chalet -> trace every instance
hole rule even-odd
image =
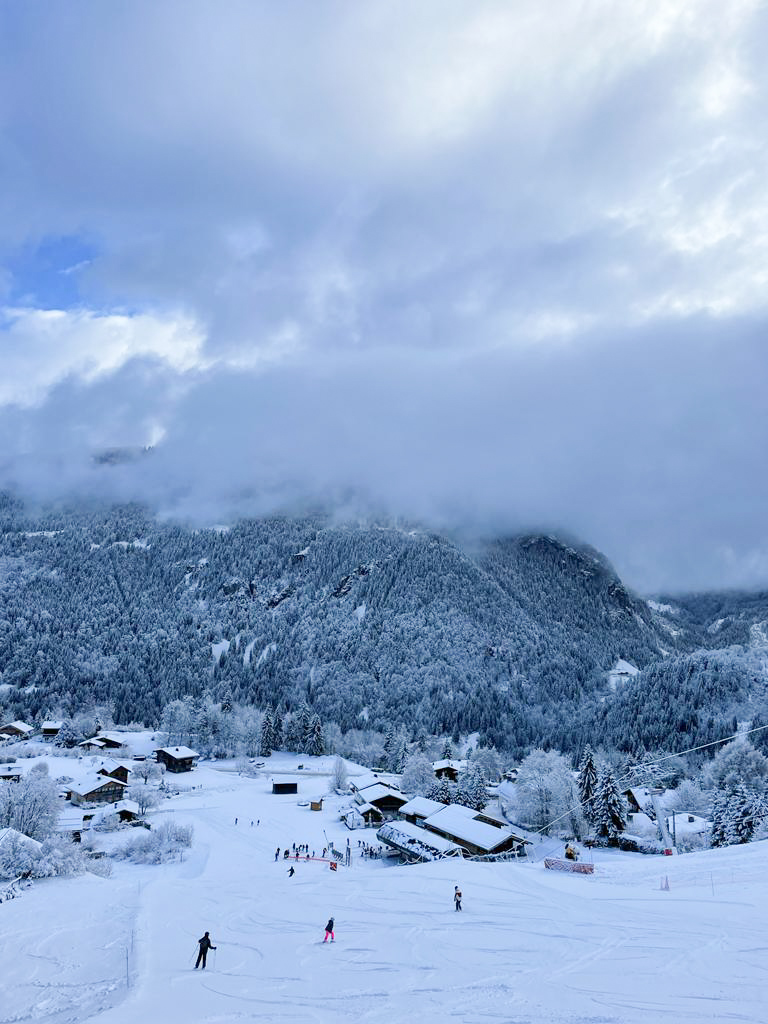
[[[42,723],[41,730],[41,736],[44,741],[51,742],[56,739],[63,725],[63,721],[47,721]]]
[[[441,809],[446,805],[438,801],[422,797],[414,797],[401,807],[399,811],[399,816],[407,822],[417,825],[420,825],[427,818]]]
[[[378,825],[384,821],[384,815],[374,806],[368,803],[360,804],[356,803],[341,816],[348,828],[353,829]]]
[[[476,819],[477,812],[462,805],[454,804],[443,807],[424,821],[424,828],[428,831],[436,833],[460,846],[468,854],[474,856],[495,856],[505,853],[520,853],[527,841],[513,833],[510,828],[500,828]]]
[[[355,801],[359,806],[371,805],[385,817],[394,817],[399,811],[402,806],[408,802],[406,797],[397,788],[386,783],[376,782],[357,790],[355,794]]]
[[[132,769],[126,765],[111,759],[103,759],[97,769],[97,774],[101,774],[115,779],[127,785],[129,783],[129,779]]]
[[[450,856],[461,856],[463,851],[458,844],[409,821],[392,821],[384,824],[377,832],[377,838],[409,859],[424,861],[431,861]]]
[[[104,749],[118,749],[126,746],[126,734],[117,732],[100,732],[97,737]]]
[[[155,750],[155,754],[157,762],[164,765],[168,771],[176,773],[182,773],[194,770],[196,760],[199,758],[200,754],[185,746],[177,747],[160,748]]]
[[[273,781],[272,788],[272,793],[276,795],[289,795],[298,793],[298,782],[277,782]]]
[[[85,751],[98,752],[106,749],[105,743],[101,740],[95,737],[79,742],[77,746]]]
[[[81,782],[71,784],[69,789],[70,799],[73,804],[79,805],[87,803],[111,803],[121,799],[126,786],[118,780],[104,775],[95,774],[88,777]]]
[[[644,787],[632,787],[623,791],[622,795],[627,803],[628,809],[631,814],[635,814],[645,812],[648,807],[652,805],[652,800],[650,790]]]
[[[467,764],[466,760],[443,759],[432,763],[432,767],[435,775],[438,779],[446,779],[452,782],[456,782],[460,773],[465,770]]]
[[[0,727],[0,738],[13,739],[28,739],[34,732],[34,727],[22,721],[17,720]]]
[[[138,803],[126,799],[116,802],[110,806],[106,806],[98,811],[93,816],[92,821],[93,825],[98,825],[115,816],[119,819],[120,823],[126,823],[138,820],[140,816]]]
[[[0,781],[7,782],[19,782],[22,776],[22,772],[21,768],[15,765],[1,764],[0,767]]]

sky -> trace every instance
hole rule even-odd
[[[365,510],[485,533],[562,528],[603,550],[629,584],[644,592],[768,586],[768,287],[767,9],[757,0],[518,1],[448,0],[283,3],[138,0],[122,5],[0,0],[0,484],[37,500],[84,495],[148,500],[164,514],[214,521],[322,502],[358,516]],[[93,460],[103,449],[149,447],[150,455],[115,467]]]

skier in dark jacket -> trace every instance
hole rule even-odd
[[[206,965],[207,954],[210,949],[216,950],[216,947],[212,945],[208,930],[201,939],[198,940],[199,947],[199,951],[196,963],[195,964],[195,969],[202,965],[202,969],[205,969]]]
[[[462,909],[461,902],[462,898],[462,894],[458,886],[455,886],[454,896],[455,908],[456,911],[461,911]]]
[[[295,874],[295,870],[293,866],[291,866],[288,872],[288,876],[291,877]]]
[[[334,919],[335,918],[331,917],[328,922],[325,928],[325,936],[323,942],[327,942],[329,935],[332,942],[335,941],[334,928]]]

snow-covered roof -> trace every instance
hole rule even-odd
[[[82,812],[67,810],[65,813],[61,814],[55,827],[56,831],[63,832],[84,830],[90,827],[90,815],[88,821],[86,821]]]
[[[445,807],[425,820],[426,824],[445,832],[458,839],[462,839],[478,847],[489,851],[494,849],[512,837],[513,833],[509,830],[500,828],[475,820],[471,815],[478,813],[460,805],[454,804]]]
[[[93,792],[107,785],[116,785],[125,788],[125,784],[114,778],[98,774],[93,774],[87,776],[79,782],[73,783],[68,787],[70,791],[80,796]]]
[[[399,809],[400,814],[411,815],[424,818],[428,817],[446,806],[442,802],[419,796],[411,799]]]
[[[127,743],[129,734],[111,731],[99,731],[98,738],[103,740],[107,740],[120,745],[128,745]]]
[[[176,759],[182,759],[196,758],[201,757],[199,753],[186,746],[179,746],[175,747],[158,748],[158,752],[164,753]]]
[[[15,838],[21,841],[25,844],[28,844],[39,850],[42,844],[13,828],[4,828],[0,830],[0,845]]]
[[[0,777],[20,777],[22,773],[22,769],[17,765],[12,765],[2,764],[0,767]]]
[[[405,804],[406,799],[399,790],[384,783],[376,783],[357,790],[357,794],[365,801],[371,803],[376,800],[388,797],[400,797]]]
[[[128,799],[117,801],[113,806],[115,811],[127,811],[132,813],[138,815],[140,811],[138,803]]]
[[[460,848],[456,844],[417,825],[402,821],[386,823],[377,832],[377,838],[387,843],[421,858],[427,860],[433,860],[454,853],[461,853]]]
[[[445,759],[432,762],[432,767],[434,772],[447,768],[452,768],[458,772],[463,771],[467,765],[467,760]]]
[[[95,738],[91,738],[80,742],[77,746],[88,747],[93,747],[102,748],[106,745],[103,740]]]
[[[22,721],[17,720],[6,724],[0,727],[0,731],[8,730],[12,730],[26,734],[31,734],[35,728]]]
[[[101,770],[105,770],[109,772],[113,771],[119,768],[123,768],[130,773],[133,769],[128,764],[111,758],[101,758],[96,768],[97,772]]]
[[[42,730],[60,730],[63,724],[63,721],[46,721],[42,723]]]

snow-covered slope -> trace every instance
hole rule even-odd
[[[264,775],[251,780],[208,766],[178,781],[199,788],[165,803],[163,813],[195,824],[195,843],[185,862],[159,867],[117,865],[111,880],[92,877],[38,882],[19,899],[0,905],[0,1022],[123,1024],[188,1024],[272,1021],[281,1024],[390,1024],[407,1021],[518,1024],[740,1021],[765,1021],[765,944],[762,939],[768,902],[764,843],[668,859],[602,852],[593,877],[548,873],[541,863],[482,864],[453,860],[408,867],[357,857],[357,839],[373,840],[373,832],[347,832],[336,819],[341,798],[326,799],[323,813],[298,805],[297,797],[272,797],[270,779],[278,768],[300,782],[298,801],[327,792],[329,761],[307,762],[301,772],[286,754],[273,756]],[[343,847],[349,837],[354,853],[352,867],[330,871],[328,863],[299,861],[292,879],[274,849],[300,842],[319,852],[328,836]],[[208,929],[217,948],[205,973],[192,969],[196,940]],[[336,943],[323,946],[323,927],[330,914],[336,918]],[[455,913],[451,894],[456,883],[464,890],[464,912]]]

